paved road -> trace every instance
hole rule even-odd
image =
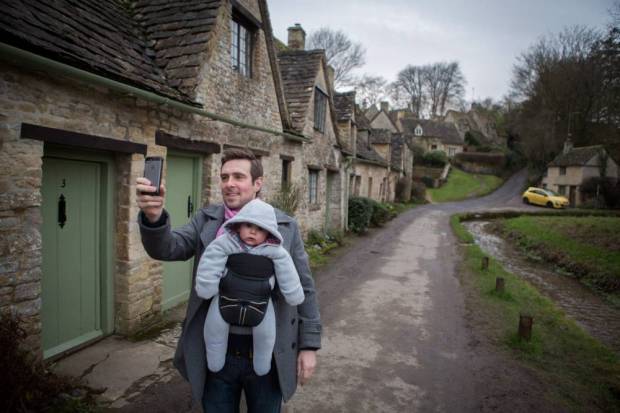
[[[403,214],[376,233],[356,245],[355,249],[340,257],[315,276],[324,326],[324,340],[316,376],[310,384],[301,389],[286,407],[287,412],[414,412],[418,411],[459,412],[493,410],[493,392],[489,392],[494,373],[488,368],[495,360],[482,360],[472,343],[473,339],[467,326],[463,292],[455,273],[455,266],[458,261],[455,238],[450,231],[449,216],[456,212],[508,208],[533,208],[522,205],[520,195],[527,176],[524,170],[508,180],[505,185],[489,196],[462,202],[418,207]],[[503,397],[508,393],[500,389]]]
[[[524,171],[514,176],[495,192],[485,197],[463,202],[421,206],[404,213],[331,262],[329,267],[315,274],[324,327],[323,347],[319,353],[319,367],[311,383],[299,389],[292,401],[285,405],[284,412],[414,412],[525,411],[542,407],[536,400],[523,400],[523,387],[504,380],[515,375],[514,367],[490,348],[480,347],[469,326],[463,292],[454,269],[458,261],[456,241],[449,227],[449,216],[454,212],[512,208],[536,208],[522,205],[520,195],[527,175]],[[197,407],[192,405],[187,384],[175,373],[170,373],[165,382],[151,385],[117,412],[198,412]]]

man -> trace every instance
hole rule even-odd
[[[237,412],[242,388],[246,397],[249,412],[279,412],[282,400],[288,401],[295,391],[297,383],[304,385],[313,374],[316,364],[316,351],[320,348],[321,326],[314,284],[298,226],[294,219],[277,210],[278,229],[283,238],[283,246],[290,253],[299,275],[306,299],[297,307],[288,306],[276,286],[273,303],[276,316],[276,343],[274,349],[274,367],[266,376],[257,376],[252,369],[251,330],[240,327],[231,328],[225,366],[220,372],[212,373],[207,370],[203,332],[203,327],[209,304],[198,297],[192,285],[186,316],[173,362],[182,375],[190,382],[193,396],[203,407],[206,412]],[[137,178],[137,202],[141,211],[138,218],[144,248],[152,258],[166,261],[185,260],[196,257],[194,265],[194,281],[198,263],[204,249],[221,231],[221,225],[260,192],[263,182],[263,172],[261,162],[249,151],[236,149],[225,151],[221,157],[220,188],[224,204],[212,205],[200,210],[187,225],[172,230],[168,213],[164,210],[165,186],[161,185],[160,196],[148,195],[156,190],[145,178]]]

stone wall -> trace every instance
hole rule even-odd
[[[380,202],[383,200],[380,192],[380,186],[387,174],[387,168],[382,166],[368,163],[356,161],[354,169],[356,176],[360,177],[361,181],[359,196],[368,197]],[[369,192],[369,185],[370,179],[368,178],[372,178],[372,187]]]

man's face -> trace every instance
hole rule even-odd
[[[221,167],[220,182],[220,188],[224,202],[229,209],[238,209],[242,207],[247,203],[255,198],[262,186],[262,177],[257,178],[253,183],[250,172],[251,163],[248,159],[235,159],[227,162]]]

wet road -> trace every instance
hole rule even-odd
[[[418,207],[401,215],[368,238],[356,244],[355,249],[331,262],[329,267],[315,275],[324,326],[323,347],[319,354],[319,366],[311,384],[301,388],[286,408],[286,412],[414,412],[418,411],[459,412],[488,410],[489,382],[499,370],[484,373],[482,364],[488,363],[473,348],[471,335],[467,327],[463,292],[455,272],[457,261],[456,240],[450,229],[448,216],[457,212],[512,208],[531,209],[521,203],[520,195],[526,178],[525,171],[514,176],[495,192],[485,197],[462,202]],[[519,409],[518,404],[510,404],[514,408]]]

